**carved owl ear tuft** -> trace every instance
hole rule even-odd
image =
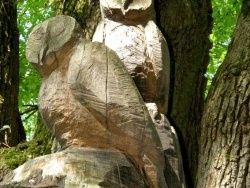
[[[33,29],[28,39],[26,50],[26,56],[28,60],[36,69],[42,76],[46,75],[44,69],[52,69],[55,58],[55,54],[64,49],[66,45],[68,50],[70,45],[73,47],[75,43],[83,38],[83,33],[81,28],[74,18],[68,16],[61,15],[53,17],[38,25]]]

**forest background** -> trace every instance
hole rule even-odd
[[[205,0],[190,2],[191,12],[195,14],[197,23],[191,18],[183,3],[178,1],[179,9],[174,6],[171,0],[168,4],[175,8],[176,12],[175,18],[172,17],[169,22],[169,26],[164,24],[163,16],[167,15],[164,9],[168,10],[166,1],[155,1],[157,13],[162,13],[157,17],[158,24],[169,43],[171,58],[175,60],[175,71],[172,71],[178,76],[174,78],[176,86],[173,86],[172,97],[178,96],[178,92],[182,90],[185,95],[185,84],[192,89],[196,87],[199,91],[193,96],[195,99],[189,103],[187,99],[179,102],[185,111],[189,107],[195,111],[187,117],[188,113],[174,107],[168,114],[170,120],[173,119],[173,123],[176,127],[181,135],[181,145],[183,145],[183,154],[187,161],[184,160],[187,177],[190,181],[188,183],[191,188],[196,184],[197,165],[198,155],[200,142],[204,142],[203,137],[199,135],[202,131],[201,128],[196,128],[193,124],[198,125],[202,124],[203,107],[206,103],[207,96],[212,98],[215,91],[209,91],[214,82],[214,90],[218,89],[216,78],[220,77],[220,72],[216,72],[226,58],[229,45],[233,36],[238,16],[249,8],[249,1],[231,0],[212,0],[212,19],[204,17],[209,16],[209,11],[211,1]],[[19,62],[20,66],[19,73],[19,99],[18,105],[22,122],[25,129],[26,137],[27,141],[32,141],[35,134],[36,141],[31,149],[37,148],[38,153],[31,155],[27,152],[23,151],[31,146],[23,145],[19,146],[13,150],[9,150],[4,157],[11,168],[15,168],[29,158],[39,155],[49,153],[52,140],[50,137],[50,144],[41,150],[37,145],[42,145],[41,142],[48,143],[43,140],[44,136],[44,132],[39,136],[39,131],[43,129],[43,124],[37,110],[37,98],[41,80],[37,73],[33,69],[25,57],[25,48],[28,36],[32,29],[39,23],[49,18],[58,14],[66,14],[72,16],[78,20],[82,26],[90,26],[80,20],[87,21],[92,14],[99,12],[88,8],[93,5],[93,9],[99,9],[97,1],[89,1],[85,0],[79,1],[62,1],[58,0],[52,1],[41,0],[37,1],[33,0],[19,0],[17,3],[17,21],[19,33]],[[201,45],[199,50],[209,51],[209,65],[206,64],[206,55],[204,55],[204,64],[197,63],[197,70],[193,69],[195,73],[189,77],[187,72],[186,76],[191,79],[197,78],[198,82],[190,86],[183,81],[183,87],[178,85],[179,78],[177,71],[183,71],[179,66],[180,57],[184,59],[183,62],[194,53],[189,48],[195,48],[197,44]],[[179,17],[191,24],[184,25],[185,29],[174,25],[178,23]],[[197,15],[205,18],[203,27]],[[86,31],[86,38],[91,38],[91,34]],[[198,88],[205,82],[206,89]],[[203,28],[204,30],[204,37],[199,36]],[[195,57],[190,60],[191,65],[196,60]],[[20,151],[22,152],[22,157],[15,154]],[[230,161],[230,156],[226,155],[226,161]],[[6,143],[1,147],[13,146]],[[192,98],[192,92],[185,97]],[[182,63],[183,69],[189,66]],[[178,49],[178,45],[187,50]],[[0,6],[7,2],[2,0]],[[198,5],[200,9],[196,10],[194,9]],[[243,4],[246,8],[240,10]],[[187,11],[180,14],[182,9]],[[187,124],[180,125],[186,120]],[[183,42],[181,38],[189,40]],[[210,125],[203,122],[203,126]],[[216,139],[212,139],[212,142],[216,143]],[[205,76],[205,79],[196,76]],[[201,25],[196,28],[196,23]],[[202,11],[208,11],[207,15]],[[176,23],[170,21],[176,19]],[[3,126],[0,131],[4,132]],[[0,153],[6,152],[1,149]],[[202,40],[197,42],[191,40]],[[172,12],[168,15],[175,15]],[[196,33],[197,37],[192,38]],[[199,52],[196,59],[199,59]],[[209,42],[205,41],[209,37]],[[179,32],[181,35],[175,34]],[[206,134],[205,130],[202,134]],[[93,13],[88,12],[93,10]],[[170,100],[177,101],[175,99]]]

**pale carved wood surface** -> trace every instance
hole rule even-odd
[[[141,188],[146,188],[147,186],[143,179],[140,172],[134,166],[121,152],[107,149],[81,148],[72,148],[60,152],[40,157],[30,160],[16,169],[6,177],[2,183],[0,183],[0,187],[63,187],[70,188],[89,187],[93,188],[102,187],[116,188],[119,187],[130,188],[134,187]]]
[[[185,187],[185,182],[182,167],[182,161],[177,137],[175,132],[168,122],[165,116],[160,113],[160,109],[155,103],[145,104],[136,86],[124,65],[116,54],[111,49],[100,43],[91,42],[83,39],[82,31],[78,24],[73,18],[66,16],[57,16],[46,21],[34,28],[29,38],[26,55],[28,59],[44,79],[39,94],[39,109],[44,119],[46,124],[51,130],[64,149],[70,147],[95,148],[101,152],[104,148],[107,148],[121,152],[128,158],[130,165],[135,167],[143,177],[147,186],[152,187]],[[141,179],[138,184],[146,186]],[[163,65],[156,64],[155,70]],[[20,182],[25,181],[25,176],[24,179],[18,181]],[[13,183],[14,179],[8,180]],[[37,166],[33,168],[41,168]],[[153,26],[156,28],[152,21]],[[142,54],[139,55],[143,58]]]
[[[161,143],[159,137],[145,105],[134,83],[123,64],[115,53],[104,45],[100,43],[94,43],[81,39],[77,24],[73,18],[65,16],[58,16],[47,21],[37,26],[31,33],[27,47],[27,57],[29,60],[43,77],[43,81],[39,95],[39,109],[46,123],[50,128],[63,147],[77,146],[99,148],[112,148],[117,149],[123,152],[138,166],[142,173],[145,172],[145,176],[149,185],[156,187],[165,187],[166,184],[163,173],[165,166]],[[66,41],[55,42],[57,37],[60,39],[68,32]],[[68,25],[73,26],[67,31],[62,28]],[[43,44],[39,48],[36,44]]]
[[[101,0],[100,3],[102,15],[102,20],[99,24],[93,37],[93,41],[102,42],[110,48],[115,51],[124,64],[135,82],[138,89],[145,102],[156,103],[161,113],[166,115],[168,108],[169,80],[170,72],[170,58],[167,43],[154,21],[154,17],[155,15],[152,0],[140,1],[111,1]]]

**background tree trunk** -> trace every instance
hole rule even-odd
[[[45,154],[51,153],[52,149],[51,147],[53,142],[54,137],[48,128],[45,124],[40,114],[41,113],[38,113],[36,125],[34,134],[33,139],[34,140],[38,141],[39,142],[43,141],[42,142],[44,146],[44,150],[40,152],[42,153]],[[57,151],[57,149],[56,149],[52,151]]]
[[[155,7],[159,24],[160,25],[169,45],[172,66],[171,71],[171,92],[168,118],[170,119],[171,123],[178,131],[183,154],[184,163],[189,186],[192,187],[196,176],[199,146],[198,142],[200,135],[200,127],[204,101],[204,96],[206,85],[206,79],[204,75],[206,71],[209,60],[209,49],[212,47],[208,37],[212,29],[212,16],[211,18],[212,9],[210,0],[186,0],[188,1],[175,0],[161,1],[159,0],[155,2]]]
[[[250,112],[249,114],[250,106],[250,52],[250,10],[249,1],[243,1],[241,13],[238,19],[232,42],[229,48],[228,53],[223,63],[219,69],[213,82],[211,90],[209,94],[208,99],[202,120],[202,125],[201,148],[199,157],[200,159],[199,164],[197,188],[210,187],[232,187],[243,188],[250,187],[250,172],[249,168],[250,158],[250,139],[249,135],[250,131]]]
[[[99,22],[101,18],[101,14],[99,4],[99,0],[73,0],[69,1],[61,0],[54,0],[55,6],[55,10],[56,14],[61,14],[70,16],[76,19],[83,29],[84,33],[86,39],[92,39],[92,37]]]
[[[0,3],[0,60],[0,129],[5,125],[9,125],[11,130],[1,131],[0,134],[0,142],[6,143],[10,146],[15,146],[21,141],[26,139],[24,129],[20,117],[18,107],[19,76],[19,36],[17,26],[17,0],[2,0]],[[6,138],[6,133],[8,134]]]

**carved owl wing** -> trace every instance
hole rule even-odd
[[[140,135],[153,139],[152,136],[155,136],[154,140],[159,143],[160,143],[154,127],[143,101],[133,81],[125,67],[116,54],[101,43],[90,43],[83,45],[79,45],[76,50],[75,55],[73,55],[69,66],[68,79],[69,86],[74,97],[92,113],[97,119],[99,121],[104,124],[110,123],[120,128],[120,129],[134,137]],[[84,54],[81,56],[76,54]]]
[[[109,49],[102,44],[98,43],[90,43],[83,45],[78,45],[76,53],[75,51],[76,56],[72,56],[68,74],[69,85],[73,95],[77,98],[82,105],[86,106],[90,111],[94,111],[98,114],[102,116],[107,116],[107,111],[116,108],[122,108],[126,109],[134,105],[138,108],[143,109],[143,102],[138,96],[137,98],[138,93],[133,87],[133,82],[127,74],[126,69],[123,69],[122,63],[118,63],[119,59],[115,54],[111,53]],[[140,113],[144,113],[138,111],[137,117],[140,118]],[[80,57],[79,54],[84,54]]]

